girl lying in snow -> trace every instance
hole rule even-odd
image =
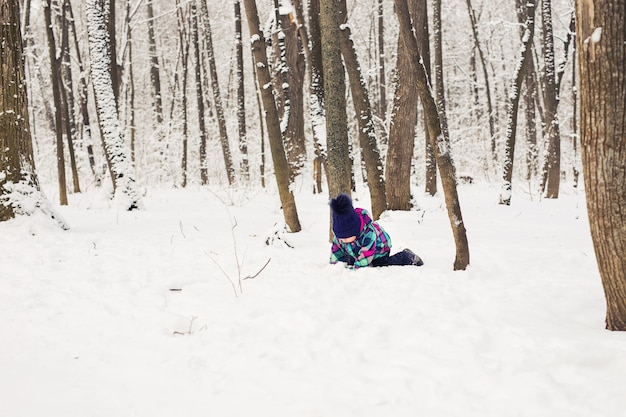
[[[389,235],[382,227],[372,220],[367,211],[361,208],[354,208],[350,196],[342,193],[330,201],[330,206],[332,210],[332,225],[334,236],[331,249],[330,263],[345,262],[350,268],[358,268],[368,266],[413,265],[419,266],[423,265],[422,259],[410,250],[406,249],[390,256],[391,242]]]

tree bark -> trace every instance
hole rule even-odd
[[[62,116],[62,111],[61,92],[59,86],[59,74],[58,61],[56,55],[56,45],[52,23],[52,19],[51,0],[46,0],[44,4],[44,15],[48,44],[51,69],[51,78],[55,111],[55,124],[58,180],[60,205],[68,205],[67,186],[65,168],[65,163],[63,141]]]
[[[411,210],[411,191],[410,186],[412,162],[414,153],[415,135],[417,120],[417,109],[419,98],[417,87],[415,70],[412,66],[407,45],[400,36],[398,40],[396,74],[396,83],[388,142],[385,177],[386,185],[387,207],[391,210]],[[418,0],[409,0],[409,7],[411,7],[412,15],[417,15],[417,10],[415,6]]]
[[[512,83],[511,93],[509,97],[509,105],[507,117],[508,121],[507,128],[507,133],[503,158],[503,183],[500,195],[500,204],[510,205],[512,194],[512,177],[514,162],[514,156],[519,103],[521,87],[526,75],[526,70],[528,63],[532,58],[531,54],[532,50],[531,46],[533,41],[535,8],[535,0],[527,0],[527,12],[522,39],[522,43],[520,57]]]
[[[386,209],[386,203],[385,186],[383,165],[378,147],[369,95],[364,77],[361,72],[350,28],[347,24],[347,9],[345,0],[340,0],[338,6],[340,20],[342,24],[340,47],[348,75],[358,124],[358,136],[367,174],[367,182],[370,193],[373,219],[377,220]]]
[[[128,158],[118,114],[110,69],[111,65],[107,45],[107,35],[102,0],[87,0],[85,7],[87,18],[87,24],[91,69],[96,105],[105,153],[113,183],[114,194],[113,199],[120,209],[130,210],[141,207],[141,199],[138,191],[130,158]]]
[[[219,85],[213,45],[212,36],[212,32],[208,14],[208,8],[205,0],[201,0],[202,20],[202,24],[206,38],[207,56],[209,67],[214,103],[216,111],[220,137],[220,140],[225,167],[229,185],[233,184],[235,180],[235,171],[233,165],[224,112]]]
[[[626,74],[624,70],[626,63],[626,31],[626,4],[621,0],[576,0],[576,37],[580,78],[581,134],[583,171],[590,228],[599,270],[606,298],[606,329],[626,331],[626,230],[626,195],[624,191],[626,184],[626,117]]]
[[[333,0],[320,0],[320,13],[319,17],[321,38],[321,44],[324,80],[324,94],[326,115],[327,161],[329,195],[333,197],[341,193],[351,194],[351,168],[347,124],[346,102],[345,95],[345,74],[341,56],[339,23],[337,10]]]
[[[551,7],[551,0],[542,0],[542,11],[544,60],[545,76],[544,97],[546,121],[546,126],[548,141],[548,152],[544,166],[544,170],[546,177],[546,183],[545,198],[558,198],[560,185],[560,132],[558,114],[558,106],[559,102],[554,51],[554,43]]]
[[[310,108],[314,147],[315,151],[314,168],[315,192],[322,193],[322,172],[327,169],[327,152],[325,143],[322,140],[326,133],[326,126],[324,96],[324,81],[322,57],[321,42],[321,31],[319,21],[319,0],[309,0],[308,17],[309,15],[310,51],[310,60],[309,64],[310,72]]]
[[[465,270],[470,261],[469,250],[467,238],[456,187],[456,170],[452,159],[449,138],[443,134],[436,105],[428,83],[425,70],[422,64],[417,41],[412,31],[411,18],[406,0],[394,0],[400,28],[400,37],[407,46],[411,65],[417,76],[417,85],[420,96],[427,118],[427,127],[429,131],[429,136],[435,153],[443,187],[448,214],[456,247],[456,256],[453,266],[454,270]]]
[[[73,82],[71,70],[71,61],[69,43],[70,4],[69,0],[64,0],[61,18],[61,61],[60,70],[61,76],[59,80],[62,95],[64,124],[67,137],[74,191],[76,193],[80,192],[80,184],[75,152],[75,146],[77,135],[75,116],[75,103],[73,87]]]
[[[35,167],[29,121],[27,91],[25,82],[23,48],[20,17],[20,5],[18,0],[0,0],[0,65],[0,221],[6,221],[21,215],[30,215],[37,209],[57,221],[62,228],[67,229],[67,224],[55,213],[46,197],[40,192]]]
[[[202,86],[201,63],[199,40],[198,19],[196,1],[191,1],[191,42],[193,43],[194,55],[194,60],[195,88],[198,118],[199,140],[199,148],[200,168],[201,184],[205,186],[208,182],[208,172],[206,164],[207,150],[207,145],[204,102],[204,95]]]
[[[466,2],[476,49],[478,53],[483,71],[486,92],[485,93],[487,102],[487,106],[492,156],[495,162],[496,156],[495,129],[495,115],[492,103],[490,82],[489,75],[487,68],[488,63],[486,61],[478,36],[477,20],[470,0],[466,0]]]
[[[245,181],[248,181],[250,176],[249,170],[248,149],[248,142],[246,124],[245,97],[244,80],[243,48],[242,39],[241,4],[240,0],[234,0],[235,26],[236,65],[237,102],[237,115],[239,139],[239,149],[241,156],[241,170]]]
[[[305,63],[302,44],[299,34],[296,20],[294,16],[295,10],[284,5],[281,6],[279,0],[274,0],[275,10],[275,26],[271,32],[275,34],[272,38],[274,83],[279,94],[277,104],[285,139],[285,147],[290,169],[291,180],[301,173],[305,165],[306,157],[304,126],[304,102],[302,93],[305,73]]]
[[[150,71],[150,78],[153,89],[154,101],[154,109],[156,118],[157,128],[158,130],[163,121],[163,117],[161,84],[159,64],[154,29],[154,15],[153,0],[149,0],[146,2],[147,14],[148,39],[149,45]]]
[[[433,5],[434,47],[435,60],[434,81],[435,86],[436,102],[440,117],[442,130],[447,132],[448,128],[446,112],[444,83],[443,72],[442,32],[441,9],[441,0],[434,0]],[[426,146],[426,153],[425,157],[426,163],[426,171],[425,192],[432,196],[436,195],[437,189],[437,173],[436,160],[434,150],[429,139]]]
[[[277,186],[286,224],[290,232],[299,232],[301,229],[294,197],[290,188],[289,169],[284,148],[278,113],[275,101],[267,59],[264,36],[260,30],[260,23],[255,0],[244,0],[249,29],[253,57],[256,64],[256,74],[261,92],[265,112],[265,116]]]

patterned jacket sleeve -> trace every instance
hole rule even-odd
[[[366,267],[371,264],[374,259],[374,255],[376,254],[377,244],[377,236],[376,231],[371,223],[365,227],[365,229],[359,239],[358,242],[360,249],[354,263],[354,268]]]
[[[347,254],[345,250],[341,247],[336,238],[333,238],[331,249],[330,262],[331,264],[335,264],[339,262],[346,262]]]

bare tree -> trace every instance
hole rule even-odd
[[[272,34],[273,65],[274,81],[278,95],[277,104],[284,132],[285,146],[290,168],[290,173],[292,180],[301,173],[306,161],[306,152],[304,128],[304,102],[302,92],[305,75],[305,60],[303,47],[293,6],[287,7],[278,0],[274,0],[274,15],[273,24],[269,29]]]
[[[256,75],[261,92],[265,113],[266,125],[268,133],[277,186],[286,224],[291,232],[299,232],[301,229],[294,196],[290,186],[288,161],[286,157],[277,109],[274,96],[265,48],[265,40],[262,32],[255,0],[244,0],[250,36],[252,41],[251,45],[253,57],[255,62]]]
[[[219,130],[221,147],[227,176],[229,184],[232,185],[235,180],[235,174],[227,131],[226,123],[220,90],[212,38],[212,33],[206,0],[200,1],[202,18],[201,20],[206,42],[207,52],[213,97],[214,104],[217,115],[217,119]]]
[[[366,169],[368,187],[370,192],[373,218],[377,219],[387,208],[385,190],[384,171],[377,141],[369,96],[365,80],[361,72],[350,28],[347,22],[347,9],[345,0],[340,0],[338,6],[339,18],[342,24],[340,47],[349,78],[358,126],[358,137]]]
[[[319,16],[320,5],[318,0],[310,0],[308,9],[310,41],[311,46],[309,63],[310,73],[310,108],[314,147],[315,151],[314,166],[315,191],[320,194],[322,190],[322,172],[327,166],[326,162],[327,154],[326,147],[322,140],[326,133],[326,126],[324,96],[324,79],[322,59],[321,38]]]
[[[626,74],[624,70],[626,63],[626,31],[626,4],[621,0],[576,0],[576,37],[580,77],[581,133],[583,171],[590,228],[599,270],[606,298],[606,329],[626,331],[626,232],[626,195],[624,191],[626,184],[626,117]]]
[[[503,183],[500,195],[500,204],[510,205],[511,199],[513,166],[517,126],[518,110],[521,87],[526,75],[526,69],[530,60],[532,59],[532,47],[534,30],[535,0],[527,0],[527,12],[523,35],[519,61],[513,78],[511,92],[509,99],[507,117],[508,121],[506,139],[503,160]]]
[[[248,142],[246,126],[245,96],[244,81],[243,47],[242,40],[241,5],[240,0],[234,0],[235,26],[236,65],[237,103],[237,115],[239,138],[239,149],[241,156],[241,170],[246,181],[249,179]]]
[[[544,71],[545,73],[544,98],[547,136],[548,140],[548,148],[543,171],[545,180],[545,196],[548,198],[558,198],[560,185],[560,162],[561,158],[560,143],[560,131],[558,115],[559,93],[557,83],[555,61],[554,42],[551,7],[551,0],[542,0],[542,26],[544,57]]]
[[[485,57],[479,40],[478,31],[478,21],[476,17],[475,11],[470,0],[466,0],[467,7],[470,20],[475,47],[479,57],[483,71],[485,86],[485,92],[487,103],[487,107],[491,144],[491,151],[495,161],[496,152],[495,131],[495,114],[492,103],[490,80],[488,70],[488,63]]]
[[[422,62],[417,42],[413,32],[407,0],[394,0],[397,15],[400,27],[400,38],[406,43],[411,65],[417,74],[416,81],[422,104],[426,113],[427,127],[429,131],[429,136],[435,153],[443,187],[448,214],[456,247],[456,255],[454,265],[454,270],[465,270],[470,261],[469,250],[467,238],[456,187],[456,170],[452,159],[449,138],[445,136],[442,130],[438,112],[434,98],[428,84],[428,80]]]
[[[68,204],[63,140],[62,117],[62,108],[61,91],[58,80],[60,79],[58,62],[56,54],[57,48],[52,23],[52,7],[51,0],[44,1],[44,20],[45,20],[51,70],[51,81],[53,93],[53,100],[54,104],[57,161],[57,168],[60,204],[64,206]]]
[[[407,45],[400,36],[397,43],[396,85],[394,95],[393,107],[389,132],[385,172],[387,204],[390,210],[409,210],[411,206],[411,193],[410,186],[412,162],[414,153],[415,135],[418,114],[417,109],[419,98],[415,70],[412,66]],[[417,0],[409,0],[408,4],[413,16],[417,15]]]
[[[75,143],[77,138],[77,134],[75,118],[75,103],[71,65],[69,34],[70,14],[71,6],[69,0],[63,0],[62,9],[62,13],[60,17],[61,35],[61,48],[60,73],[61,77],[59,79],[63,110],[64,127],[68,143],[69,156],[73,182],[74,192],[80,192],[80,186],[78,170],[75,153]]]
[[[137,187],[131,162],[127,155],[125,147],[124,138],[118,115],[111,73],[111,62],[109,56],[107,44],[107,33],[104,15],[103,0],[87,0],[85,7],[87,18],[87,23],[92,79],[98,116],[104,149],[113,183],[114,200],[121,209],[131,210],[141,207],[141,199]]]
[[[52,209],[49,202],[40,191],[35,170],[33,151],[29,122],[27,93],[24,72],[24,64],[20,17],[20,5],[18,0],[0,0],[0,65],[0,221],[7,221],[19,215],[30,215],[37,209],[57,221],[60,226],[67,229],[67,225]]]
[[[153,0],[147,0],[146,3],[149,50],[150,64],[150,78],[153,89],[154,107],[157,125],[157,130],[163,122],[163,113],[160,70],[154,28],[154,22],[155,18],[153,4]]]
[[[345,71],[342,61],[340,43],[340,33],[337,9],[332,0],[320,0],[320,13],[319,17],[321,38],[321,44],[324,80],[324,94],[326,118],[328,188],[330,196],[335,196],[342,192],[351,193],[351,168],[348,139],[345,88]]]

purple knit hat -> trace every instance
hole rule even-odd
[[[330,206],[333,212],[332,215],[332,226],[334,234],[338,239],[351,237],[360,235],[361,219],[355,211],[351,199],[347,194],[342,193],[330,201]]]

